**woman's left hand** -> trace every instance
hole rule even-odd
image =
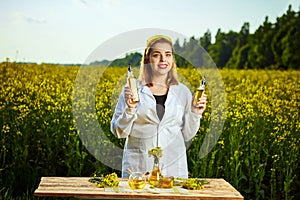
[[[207,96],[208,95],[204,94],[202,96],[197,102],[196,106],[193,106],[192,104],[192,112],[193,112],[197,114],[202,115],[206,108],[206,104]]]

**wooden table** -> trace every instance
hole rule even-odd
[[[88,198],[101,198],[105,199],[112,198],[116,199],[118,198],[127,199],[125,198],[138,199],[190,199],[211,200],[215,199],[222,200],[240,200],[244,199],[242,195],[233,187],[227,182],[223,179],[204,179],[210,182],[204,185],[204,189],[200,190],[186,190],[179,187],[175,187],[175,189],[159,189],[160,192],[154,192],[148,187],[149,190],[135,191],[130,189],[127,183],[126,179],[120,179],[119,190],[114,190],[111,188],[105,189],[96,187],[94,183],[89,182],[89,177],[42,177],[39,185],[33,194],[36,196],[63,197]]]

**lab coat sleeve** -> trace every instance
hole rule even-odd
[[[136,112],[137,112],[137,108],[129,108],[125,102],[124,94],[124,90],[123,90],[120,96],[113,115],[111,122],[111,131],[116,137],[121,138],[126,138],[131,132],[132,127],[133,123],[137,117]]]
[[[200,123],[201,115],[194,113],[191,111],[192,99],[192,95],[189,90],[188,93],[186,96],[187,97],[186,100],[185,113],[183,119],[183,131],[182,129],[183,136],[185,141],[188,141],[192,139],[197,133],[200,127]]]

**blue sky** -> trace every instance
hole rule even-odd
[[[257,29],[268,15],[271,22],[275,22],[276,18],[286,12],[290,3],[295,11],[299,11],[300,0],[184,0],[153,0],[149,1],[143,0],[30,0],[23,1],[19,0],[0,0],[0,62],[4,61],[8,57],[12,61],[59,63],[83,63],[90,53],[101,44],[111,38],[122,33],[137,29],[150,28],[168,29],[184,35],[188,38],[192,36],[199,38],[209,29],[214,37],[219,27],[224,33],[230,30],[239,31],[244,22],[249,22],[251,32]]]

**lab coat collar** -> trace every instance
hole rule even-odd
[[[171,85],[168,90],[167,98],[165,103],[165,107],[168,103],[171,95],[173,96],[177,96],[178,90],[177,92],[178,88],[178,85]],[[142,89],[141,87],[141,92],[146,94],[155,100],[155,99],[149,87],[143,84],[142,86],[141,84]]]

